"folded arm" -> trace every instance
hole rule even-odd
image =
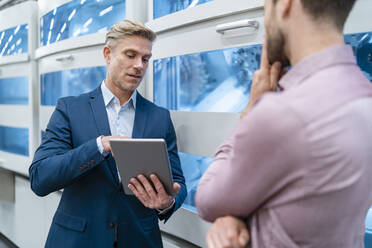
[[[300,128],[303,124],[283,104],[270,98],[262,100],[248,115],[241,119],[228,140],[217,151],[215,159],[201,179],[196,196],[196,203],[200,217],[213,222],[216,218],[229,215],[241,217],[247,217],[287,185],[299,178],[302,172],[301,170],[294,170],[294,166],[298,165],[304,150],[299,146],[302,134]]]

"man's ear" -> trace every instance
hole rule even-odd
[[[103,55],[106,62],[106,64],[110,64],[111,58],[112,49],[109,46],[105,45],[103,49]]]
[[[280,18],[283,19],[284,19],[289,16],[292,10],[293,2],[294,1],[300,1],[298,0],[281,0],[276,4],[280,5],[278,7],[279,14],[278,12]]]

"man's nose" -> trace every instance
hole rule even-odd
[[[144,61],[143,63],[142,59],[136,59],[134,64],[134,68],[136,68],[138,70],[143,70],[144,66]]]

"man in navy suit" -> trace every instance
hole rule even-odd
[[[50,228],[45,247],[100,247],[163,247],[157,219],[167,220],[181,205],[187,195],[185,183],[178,156],[175,131],[168,110],[159,107],[143,98],[136,90],[147,68],[151,55],[152,43],[157,36],[142,24],[126,20],[113,25],[107,34],[103,54],[107,64],[106,78],[99,87],[91,92],[75,97],[60,98],[46,130],[46,134],[41,145],[36,152],[29,171],[32,190],[39,196],[45,196],[52,192],[63,189],[62,197]],[[142,175],[132,179],[128,186],[135,195],[125,195],[117,168],[111,152],[109,140],[112,136],[140,138],[163,138],[166,142],[174,182],[174,190],[178,193],[174,198],[166,193],[162,184],[156,176],[152,174],[149,179]]]

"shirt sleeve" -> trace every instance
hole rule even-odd
[[[99,152],[105,157],[110,154],[109,153],[109,152],[104,151],[104,148],[102,142],[102,137],[104,136],[100,136],[98,137],[97,137],[96,141]]]
[[[156,209],[156,210],[159,215],[163,215],[167,213],[168,211],[172,210],[173,206],[174,207],[175,202],[174,198],[173,200],[170,205],[170,206],[164,209]]]
[[[294,169],[294,165],[299,165],[305,149],[299,144],[303,141],[302,123],[292,111],[282,103],[275,100],[275,95],[265,97],[242,119],[238,123],[230,137],[219,148],[212,163],[200,181],[195,199],[199,215],[207,221],[213,221],[220,216],[232,215],[240,217],[248,217],[268,200],[289,184],[300,177],[303,172],[299,169]]]

